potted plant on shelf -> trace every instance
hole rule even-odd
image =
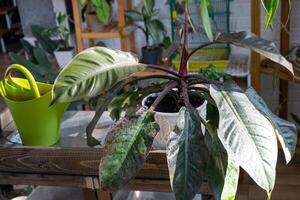
[[[57,26],[53,28],[47,29],[44,31],[48,34],[53,38],[57,39],[58,45],[58,47],[54,52],[55,57],[59,66],[62,68],[73,58],[75,54],[75,50],[73,46],[69,46],[69,42],[70,32],[66,25],[68,17],[68,15],[66,14],[59,13],[56,19],[57,21]]]
[[[155,87],[151,86],[144,88],[136,98],[140,102],[148,93],[159,92],[159,96],[154,97],[149,108],[138,109],[138,102],[131,103],[137,108],[138,112],[133,112],[115,123],[110,133],[100,165],[100,181],[102,189],[114,190],[119,189],[131,179],[142,166],[152,146],[153,140],[158,130],[154,117],[160,104],[166,97],[176,97],[165,106],[172,106],[174,101],[178,107],[178,115],[175,128],[170,133],[166,154],[167,158],[171,185],[177,199],[193,199],[205,177],[216,199],[235,199],[239,176],[239,167],[243,168],[258,185],[265,190],[270,198],[275,182],[277,154],[277,137],[282,147],[287,162],[289,162],[294,154],[297,137],[296,128],[293,124],[279,118],[270,111],[262,99],[251,87],[244,91],[231,81],[223,83],[207,78],[200,74],[189,74],[187,68],[188,61],[195,52],[204,47],[220,43],[230,44],[250,49],[280,64],[293,74],[292,65],[282,56],[278,52],[274,43],[245,32],[231,33],[220,33],[209,43],[200,46],[188,53],[188,7],[185,3],[184,40],[179,73],[159,66],[139,63],[137,57],[131,53],[100,47],[90,48],[78,54],[64,69],[58,76],[54,84],[53,91],[52,104],[73,101],[86,97],[93,97],[100,94],[95,116],[87,128],[88,143],[91,145],[100,143],[91,136],[95,125],[114,97],[122,95],[123,87],[141,80],[153,78],[159,78],[165,81]],[[160,75],[150,75],[143,77],[135,77],[134,73],[144,70],[148,68],[154,69],[168,73]],[[200,115],[196,108],[200,104],[194,103],[196,99],[201,103],[207,100],[207,109],[206,118]],[[206,128],[205,135],[202,129],[203,124]]]
[[[104,29],[105,27],[109,25],[112,19],[111,17],[112,15],[112,6],[113,0],[79,0],[80,3],[82,7],[81,14],[82,12],[82,18],[84,22],[85,20],[85,16],[86,14],[88,28],[93,31],[100,31]]]
[[[31,25],[31,31],[36,41],[34,46],[25,39],[21,39],[20,42],[26,54],[26,58],[18,54],[13,52],[9,52],[9,56],[13,64],[20,64],[26,67],[34,76],[36,80],[43,82],[49,83],[53,83],[59,71],[59,67],[55,65],[52,65],[52,60],[54,60],[54,52],[56,48],[57,50],[58,44],[56,41],[51,40],[50,36],[44,32],[48,29],[44,27],[36,25]]]
[[[153,7],[155,7],[155,0],[144,0],[143,3],[144,3],[141,12],[134,10],[130,10],[125,12],[125,16],[129,19],[135,22],[135,24],[129,24],[124,27],[123,32],[124,34],[128,34],[138,29],[139,29],[144,33],[146,40],[146,46],[142,47],[142,62],[146,64],[158,64],[161,59],[162,50],[162,46],[166,48],[169,46],[170,41],[169,37],[165,34],[167,33],[162,22],[158,19],[157,19],[159,11]],[[141,23],[141,25],[138,24]]]

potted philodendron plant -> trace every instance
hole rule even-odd
[[[58,64],[61,68],[65,66],[74,56],[75,54],[75,50],[73,46],[69,46],[69,42],[70,32],[66,25],[68,18],[68,14],[58,13],[58,15],[56,19],[57,21],[57,26],[53,28],[47,29],[44,31],[52,37],[56,39],[57,39],[58,47],[54,52],[54,54]]]
[[[188,61],[196,51],[207,46],[222,43],[230,44],[250,49],[282,65],[293,74],[292,65],[282,56],[278,52],[274,43],[245,32],[229,33],[220,33],[209,43],[200,46],[188,53],[188,7],[185,3],[184,39],[179,73],[159,66],[139,63],[137,57],[130,53],[102,47],[93,47],[79,53],[61,72],[54,83],[53,90],[52,104],[73,101],[86,97],[102,96],[98,100],[95,116],[87,128],[88,144],[93,146],[100,143],[92,137],[93,130],[100,117],[115,97],[127,94],[123,90],[125,85],[134,83],[142,79],[161,78],[165,82],[158,82],[156,87],[150,86],[137,93],[134,105],[138,112],[133,112],[116,122],[108,134],[109,138],[100,165],[100,181],[102,189],[113,190],[119,189],[131,179],[142,166],[151,149],[154,138],[159,128],[154,118],[156,112],[160,112],[160,103],[166,98],[174,97],[165,107],[172,107],[174,102],[178,109],[177,121],[174,129],[170,131],[169,140],[166,151],[171,185],[177,199],[193,199],[206,176],[209,185],[216,199],[234,199],[238,183],[240,166],[242,167],[259,186],[265,190],[270,198],[275,182],[276,166],[278,149],[276,137],[278,139],[288,163],[294,154],[297,136],[295,125],[279,118],[270,111],[263,100],[251,87],[244,91],[234,82],[221,82],[207,78],[200,74],[189,74],[187,69]],[[148,68],[168,72],[164,75],[150,75],[143,77],[135,77],[134,73],[144,70]],[[149,108],[138,108],[139,103],[147,93],[160,92],[153,98]],[[205,101],[207,102],[207,110],[205,118],[195,109]],[[205,128],[205,135],[202,129],[203,124]]]
[[[146,46],[142,47],[142,62],[146,64],[158,64],[162,57],[161,58],[162,51],[162,47],[168,47],[170,40],[165,29],[163,24],[158,18],[158,10],[154,8],[155,6],[155,0],[143,0],[143,6],[141,12],[134,10],[130,10],[125,12],[125,16],[129,19],[135,22],[134,24],[129,24],[124,27],[123,32],[124,34],[128,34],[139,29],[144,33],[146,41]]]
[[[81,12],[83,21],[85,21],[85,16],[87,19],[87,27],[93,31],[100,31],[102,30],[111,22],[112,18],[112,6],[113,0],[79,0],[80,4],[81,4],[82,8]]]

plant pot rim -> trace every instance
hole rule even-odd
[[[158,46],[148,46],[150,47],[146,46],[144,46],[140,49],[145,50],[158,50],[162,47]]]
[[[70,47],[65,49],[59,48],[54,51],[56,52],[69,52],[74,50],[74,47],[72,46]]]
[[[157,97],[159,93],[159,92],[155,93],[152,93],[143,98],[143,99],[141,103],[143,107],[148,107],[145,105],[147,98],[152,97]],[[179,112],[171,113],[156,111],[153,112],[156,114],[166,116],[176,116],[180,113]],[[201,110],[202,108],[206,106],[207,101],[205,100],[201,105],[196,108],[197,110]]]

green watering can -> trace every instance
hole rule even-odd
[[[52,85],[35,81],[34,77],[32,75],[23,65],[13,64],[7,68],[4,79],[0,83],[0,91],[11,113],[21,137],[23,144],[31,146],[49,146],[57,143],[60,137],[60,122],[63,115],[69,104],[70,103],[61,103],[56,105],[50,106]],[[21,78],[11,77],[12,70],[17,70],[23,74],[26,78]]]

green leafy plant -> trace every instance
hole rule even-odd
[[[42,26],[36,25],[32,25],[31,27],[31,31],[33,35],[37,41],[37,46],[41,47],[46,52],[52,56],[53,56],[55,50],[57,49],[58,45],[57,41],[55,41],[51,39],[49,34],[46,32],[46,28]]]
[[[87,8],[90,4],[91,5],[94,7],[96,13],[97,19],[101,22],[106,23],[109,21],[110,15],[110,7],[113,0],[79,0],[80,3],[82,7],[82,16],[84,16],[84,14],[87,10]]]
[[[212,41],[214,36],[213,37],[212,25],[211,27],[211,22],[214,18],[214,11],[213,4],[212,0],[195,0],[195,1],[198,6],[200,13],[204,30],[205,30],[206,34],[210,41]],[[270,27],[272,27],[272,22],[275,16],[279,6],[280,2],[280,0],[261,0],[262,5],[263,5],[266,17],[265,20],[265,30],[266,30]],[[184,0],[175,0],[175,8],[177,12],[182,14],[184,9],[180,6],[183,1]],[[169,5],[170,1],[170,0],[166,1]],[[187,4],[190,1],[186,0]],[[291,3],[290,0],[289,3]]]
[[[225,78],[226,80],[230,80],[233,78],[230,75],[226,74],[223,70],[219,69],[215,66],[211,64],[210,64],[205,68],[200,68],[199,73],[206,77],[207,77],[214,80],[220,80],[221,78]]]
[[[103,189],[114,190],[119,189],[131,179],[142,166],[151,148],[153,139],[158,129],[153,117],[157,108],[165,97],[171,94],[176,97],[177,104],[180,108],[175,129],[170,134],[169,141],[166,153],[168,164],[171,185],[177,199],[192,199],[201,185],[207,172],[208,183],[216,199],[235,199],[239,175],[239,167],[243,168],[258,185],[266,191],[269,199],[274,188],[277,157],[277,137],[282,147],[287,163],[290,161],[295,151],[297,137],[295,125],[279,118],[270,111],[263,100],[251,87],[244,91],[234,82],[227,82],[223,83],[208,78],[200,74],[189,74],[187,68],[188,61],[195,52],[207,46],[222,43],[230,44],[250,49],[280,64],[293,74],[292,66],[278,51],[274,43],[245,32],[229,33],[220,33],[211,42],[200,46],[188,53],[188,3],[184,4],[185,18],[183,40],[180,70],[176,72],[156,65],[148,65],[139,63],[137,57],[133,54],[101,47],[93,47],[78,54],[65,68],[58,76],[54,84],[52,103],[75,101],[82,98],[100,95],[95,115],[87,129],[88,145],[95,145],[99,143],[92,135],[93,129],[103,113],[111,103],[113,98],[117,95],[121,96],[124,86],[145,79],[158,78],[166,80],[159,94],[149,108],[138,109],[134,116],[127,116],[116,122],[109,137],[100,166],[100,182]],[[201,98],[197,95],[188,94],[199,93],[207,102],[207,110],[206,119],[201,117],[193,104],[193,98]],[[146,69],[152,69],[167,72],[167,75],[150,75],[138,78],[133,74]],[[206,134],[202,130],[201,125],[206,126]]]
[[[46,34],[50,36],[51,37],[57,38],[58,43],[58,47],[61,49],[66,49],[70,48],[69,44],[69,40],[70,32],[66,25],[68,19],[68,15],[64,13],[59,12],[56,18],[57,24],[57,26],[53,28],[47,29],[44,30]]]
[[[167,48],[170,43],[170,39],[166,35],[166,31],[162,22],[158,19],[157,18],[159,11],[153,7],[155,7],[155,0],[143,0],[143,6],[140,12],[135,10],[130,10],[125,12],[125,16],[129,19],[135,22],[142,22],[142,26],[137,24],[130,24],[125,26],[123,30],[124,34],[128,34],[138,29],[142,30],[145,36],[146,40],[146,45],[149,49],[152,46],[157,47],[161,43]]]
[[[52,65],[50,60],[53,55],[54,50],[58,47],[58,44],[54,41],[50,39],[50,35],[46,34],[46,28],[37,25],[33,25],[31,28],[36,40],[36,46],[31,45],[29,42],[23,39],[20,40],[23,48],[27,54],[28,58],[26,58],[18,54],[11,52],[8,53],[13,64],[14,63],[20,64],[24,66],[34,75],[35,79],[42,82],[46,82],[53,83],[58,73],[58,67]]]

